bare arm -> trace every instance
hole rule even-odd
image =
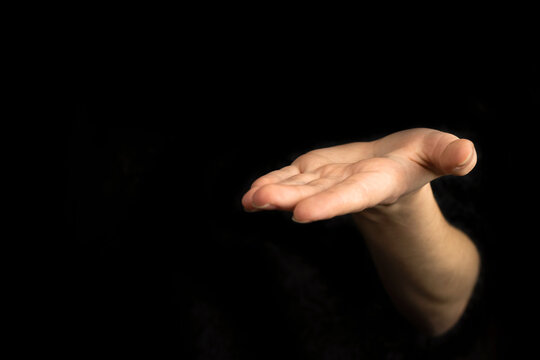
[[[312,151],[300,157],[288,167],[272,172],[258,179],[241,200],[247,211],[274,210],[292,211],[294,220],[302,223],[326,219],[343,214],[352,214],[367,243],[384,286],[398,309],[414,324],[430,335],[439,335],[450,329],[460,318],[469,300],[478,276],[479,256],[475,246],[465,234],[446,222],[431,192],[430,181],[445,175],[466,175],[476,164],[476,153],[472,143],[449,134],[429,129],[412,129],[396,133],[372,142],[354,143]]]
[[[356,223],[363,234],[384,286],[400,312],[425,333],[435,336],[443,334],[457,323],[466,307],[475,285],[479,270],[479,256],[475,246],[466,234],[449,224],[443,216],[432,194],[431,187],[428,183],[417,192],[407,196],[395,204],[371,209],[353,215]]]

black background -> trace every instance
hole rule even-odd
[[[530,51],[534,45],[521,36],[487,31],[461,36],[430,36],[429,31],[387,31],[382,28],[353,32],[351,28],[316,31],[277,32],[273,26],[250,32],[251,27],[229,24],[210,29],[202,25],[193,32],[179,31],[178,37],[146,32],[116,31],[105,40],[88,35],[77,40],[77,68],[75,72],[75,113],[62,134],[65,138],[65,231],[69,264],[62,308],[68,313],[66,326],[77,352],[98,352],[106,345],[119,352],[173,350],[178,355],[191,356],[198,346],[213,346],[219,356],[220,344],[197,344],[185,325],[193,315],[202,323],[215,321],[203,304],[197,307],[197,294],[215,298],[249,314],[256,312],[255,301],[274,291],[265,288],[265,273],[249,271],[259,266],[257,241],[272,239],[313,254],[326,249],[310,249],[309,239],[303,237],[323,227],[337,238],[350,224],[343,218],[306,228],[291,222],[286,214],[244,214],[239,199],[256,177],[289,163],[300,154],[313,148],[351,141],[368,140],[411,127],[434,127],[474,141],[479,155],[478,167],[462,182],[440,182],[457,201],[473,205],[474,214],[466,224],[480,247],[484,262],[482,311],[471,328],[477,344],[463,351],[484,353],[485,358],[505,358],[526,346],[531,331],[524,327],[534,310],[535,263],[530,248],[535,239],[532,202],[535,175],[529,155],[534,154],[533,126],[538,120],[538,63]],[[234,298],[246,284],[253,287],[250,300]],[[261,321],[271,325],[277,310],[269,310]],[[268,350],[259,358],[276,358],[281,354]],[[330,258],[336,267],[342,259]],[[271,327],[266,336],[276,336]]]

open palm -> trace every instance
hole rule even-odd
[[[299,157],[290,165],[261,177],[254,182],[251,188],[243,197],[242,204],[247,211],[268,210],[294,211],[294,219],[299,222],[308,222],[327,219],[340,215],[358,212],[379,205],[388,205],[396,202],[405,195],[415,192],[436,178],[445,175],[465,175],[475,167],[476,155],[472,142],[437,130],[419,128],[397,132],[377,140],[369,142],[358,142],[311,151]]]

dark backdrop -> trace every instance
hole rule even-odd
[[[529,44],[482,35],[465,42],[451,38],[414,40],[400,33],[377,41],[365,36],[353,42],[333,36],[274,37],[272,33],[253,34],[232,32],[216,32],[196,43],[185,39],[175,44],[151,36],[117,37],[102,44],[86,39],[80,42],[79,65],[75,74],[76,90],[75,115],[64,133],[69,143],[65,157],[66,170],[65,215],[69,259],[67,295],[68,325],[78,352],[97,351],[110,344],[116,352],[171,349],[185,357],[204,350],[210,359],[226,353],[231,341],[220,330],[220,318],[208,304],[208,298],[245,316],[237,321],[246,326],[265,323],[262,336],[242,335],[251,350],[265,348],[260,358],[278,358],[289,338],[280,335],[279,309],[266,308],[269,296],[278,298],[279,289],[268,288],[273,275],[265,266],[260,243],[276,243],[322,261],[329,269],[356,258],[333,256],[329,242],[310,240],[313,234],[331,234],[336,242],[352,233],[346,217],[306,226],[291,223],[289,214],[269,213],[245,214],[239,200],[254,178],[291,162],[298,155],[313,148],[352,141],[367,140],[410,127],[434,127],[475,141],[479,157],[477,168],[467,178],[439,181],[435,185],[439,199],[451,203],[448,214],[474,236],[483,256],[481,307],[467,328],[471,341],[459,338],[450,345],[462,356],[481,353],[487,358],[500,358],[521,348],[528,332],[523,321],[534,304],[529,290],[534,282],[534,257],[527,250],[536,237],[524,227],[530,222],[529,193],[534,191],[534,176],[522,154],[531,154],[533,125],[538,119],[538,63],[529,53]],[[276,339],[282,348],[268,348],[269,339]]]

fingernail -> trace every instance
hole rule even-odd
[[[292,220],[293,221],[300,224],[305,224],[311,222],[309,221],[301,221],[297,220],[293,215]]]
[[[471,149],[468,157],[462,162],[456,166],[456,169],[460,168],[464,166],[471,160],[474,155],[475,151],[474,146],[471,146]]]
[[[469,162],[473,155],[471,152],[471,155],[468,156],[466,160],[461,163],[457,165],[455,169],[458,169],[464,166]]]
[[[263,210],[274,210],[278,208],[274,205],[270,204],[266,204],[259,206],[258,206],[254,204],[253,205],[256,209]]]

